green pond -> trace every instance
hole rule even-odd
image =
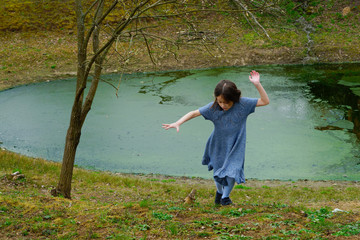
[[[234,81],[241,90],[243,96],[258,97],[257,91],[248,79],[249,73],[254,68],[261,73],[261,81],[270,98],[270,105],[256,109],[255,113],[249,116],[247,124],[247,140],[245,170],[245,178],[292,180],[300,179],[323,180],[360,180],[359,112],[360,102],[360,66],[356,64],[333,64],[331,65],[307,65],[239,67],[152,73],[131,74],[122,76],[118,98],[115,89],[108,83],[101,82],[92,108],[84,125],[81,141],[78,148],[75,164],[89,169],[108,170],[113,172],[166,174],[170,175],[211,178],[212,174],[201,162],[206,142],[213,128],[212,123],[199,117],[182,125],[178,134],[174,129],[166,130],[161,128],[162,123],[172,123],[189,111],[194,110],[212,101],[214,87],[220,79],[228,79]],[[68,125],[74,95],[75,79],[66,79],[18,87],[0,92],[0,147],[23,154],[60,162],[62,159],[65,136]],[[115,85],[119,84],[120,74],[104,75],[105,80]]]

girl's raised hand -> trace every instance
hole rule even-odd
[[[250,72],[249,80],[255,85],[259,84],[260,82],[260,74],[257,72],[253,70],[254,71]]]
[[[162,124],[162,129],[163,127],[166,131],[167,130],[171,128],[176,128],[177,132],[179,132],[179,125],[175,123],[170,123],[172,124]]]

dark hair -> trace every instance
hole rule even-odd
[[[225,101],[230,101],[234,103],[235,103],[239,102],[241,94],[241,91],[237,88],[236,84],[229,80],[221,80],[216,86],[214,92],[215,100],[213,105],[211,106],[217,108],[221,108],[217,102],[217,100],[216,98],[221,95],[222,95]]]

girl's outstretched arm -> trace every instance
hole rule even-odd
[[[260,82],[260,75],[258,72],[254,71],[253,70],[250,74],[249,78],[250,80],[254,85],[257,89],[260,95],[260,98],[259,98],[256,106],[258,107],[260,106],[264,106],[269,104],[269,98],[265,90],[262,86]]]
[[[188,113],[182,117],[177,121],[175,123],[167,124],[162,124],[162,128],[166,129],[167,130],[171,128],[176,128],[177,132],[179,132],[179,127],[185,122],[189,120],[199,116],[201,115],[199,110],[195,110]]]

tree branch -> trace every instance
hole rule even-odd
[[[90,60],[87,66],[85,73],[85,79],[87,79],[93,64],[94,63],[96,58],[104,51],[111,46],[117,37],[123,30],[127,26],[134,20],[133,17],[139,10],[140,9],[150,1],[151,0],[148,0],[143,3],[144,4],[139,5],[133,10],[128,19],[124,22],[118,25],[118,26],[115,30],[113,35],[109,41],[99,50],[98,50]]]
[[[100,1],[102,0],[97,0],[95,1],[94,1],[92,5],[90,7],[85,13],[84,15],[83,13],[84,18],[88,15],[94,6]]]
[[[233,0],[237,5],[243,8],[246,12],[246,13],[250,15],[254,21],[263,31],[267,37],[267,38],[271,40],[271,39],[264,27],[258,22],[256,18],[252,13],[250,10],[248,10],[246,6],[239,0]]]
[[[83,105],[80,120],[81,127],[82,126],[85,120],[87,115],[91,108],[92,103],[97,89],[101,74],[102,68],[103,59],[102,55],[99,55],[95,60],[95,71],[93,79],[90,88]],[[94,30],[93,37],[93,52],[95,53],[98,51],[100,43],[100,26],[96,26]],[[102,0],[101,0],[94,16],[94,22],[96,22],[101,18],[103,10],[104,5],[104,1]]]
[[[119,88],[115,86],[115,85],[108,81],[103,79],[100,79],[100,81],[104,82],[111,86],[112,87],[116,90],[116,93],[117,93],[119,89]],[[119,96],[116,94],[117,97]]]
[[[141,33],[144,39],[147,49],[149,56],[153,64],[156,65],[156,64],[152,55],[151,50],[146,37],[145,34],[143,34],[142,30]]]
[[[93,32],[95,28],[96,27],[105,19],[116,6],[118,2],[118,0],[114,0],[114,3],[112,5],[106,12],[103,16],[96,21],[94,21],[94,23],[87,34],[85,41],[84,41],[86,45],[87,46]],[[102,0],[100,0],[100,1],[104,1]],[[98,12],[98,9],[97,10]],[[98,1],[97,1],[98,2],[99,0]]]

